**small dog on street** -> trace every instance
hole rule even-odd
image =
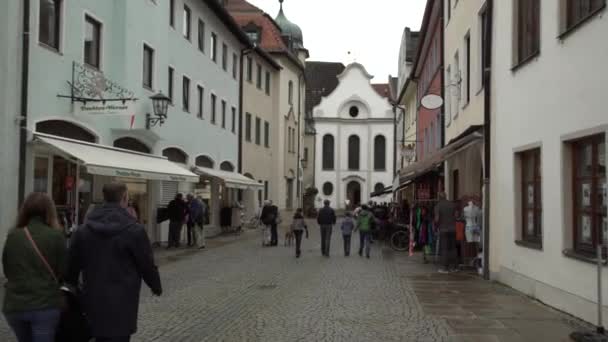
[[[292,246],[294,242],[295,238],[295,236],[293,231],[290,230],[285,233],[285,246]]]

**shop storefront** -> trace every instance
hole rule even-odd
[[[200,175],[200,181],[195,187],[195,192],[203,194],[203,199],[207,196],[208,200],[207,202],[210,209],[210,229],[233,229],[243,225],[243,219],[248,219],[248,216],[244,216],[246,212],[244,204],[238,201],[239,196],[239,192],[243,192],[243,198],[249,198],[254,197],[263,190],[264,185],[238,173],[202,167],[195,167],[193,172]],[[249,213],[250,217],[254,213]]]
[[[482,136],[478,133],[472,133],[442,148],[423,160],[410,165],[400,171],[399,189],[403,189],[400,196],[407,198],[410,205],[410,223],[415,228],[411,235],[412,241],[423,247],[427,255],[433,248],[434,238],[429,238],[433,232],[432,226],[434,221],[433,212],[438,199],[439,192],[446,192],[451,193],[450,199],[455,201],[460,214],[468,204],[468,200],[464,204],[459,201],[464,198],[469,199],[472,197],[454,197],[454,191],[458,192],[458,178],[456,183],[451,183],[450,161],[469,151],[480,143]],[[463,248],[460,252],[463,258],[472,258],[476,256],[476,248],[463,239]],[[471,171],[463,176],[469,177],[479,174]]]
[[[65,230],[83,222],[88,211],[103,202],[102,185],[112,182],[124,182],[129,190],[130,204],[137,214],[139,223],[144,224],[153,243],[161,240],[160,231],[156,222],[156,210],[162,196],[161,183],[194,183],[200,181],[198,176],[163,157],[116,148],[47,134],[35,133],[31,143],[34,156],[33,191],[49,193],[56,202]]]

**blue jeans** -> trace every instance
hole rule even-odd
[[[60,309],[48,309],[44,310],[30,311],[4,314],[8,323],[16,335],[19,342],[54,342],[56,330],[60,319]]]
[[[369,258],[370,254],[371,231],[365,232],[359,231],[360,242],[359,247],[359,255],[363,255],[362,254],[365,247],[365,255]]]

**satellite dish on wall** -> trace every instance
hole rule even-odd
[[[443,104],[443,100],[441,96],[434,94],[430,94],[425,96],[421,99],[421,105],[425,108],[431,110],[437,109],[441,107]]]

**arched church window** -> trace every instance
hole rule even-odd
[[[374,138],[374,171],[386,171],[386,137],[379,135]]]
[[[328,134],[323,137],[322,148],[323,153],[322,158],[322,170],[334,170],[334,137]]]
[[[359,136],[353,135],[348,138],[348,166],[349,170],[360,170],[360,141]]]

